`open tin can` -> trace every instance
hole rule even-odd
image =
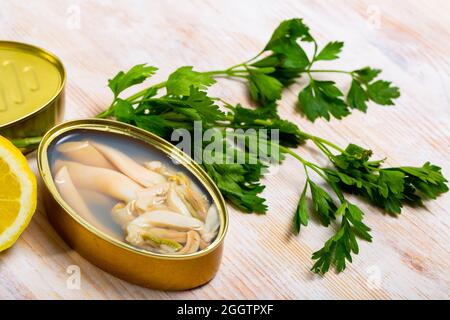
[[[45,201],[46,211],[50,222],[65,241],[85,258],[102,269],[120,278],[139,285],[155,289],[168,290],[181,290],[193,288],[204,284],[211,280],[218,270],[221,260],[224,239],[228,225],[228,217],[224,200],[217,187],[204,170],[182,151],[163,139],[151,133],[117,121],[98,119],[85,119],[63,123],[49,130],[40,143],[37,157],[39,171],[45,186]],[[137,161],[144,154],[131,154],[135,152],[151,152],[153,158],[163,161],[170,161],[196,184],[216,208],[220,225],[215,237],[208,246],[196,252],[181,255],[152,252],[132,245],[115,236],[111,230],[98,227],[76,212],[61,195],[54,179],[55,148],[62,143],[79,139],[86,139],[86,137],[106,141],[113,141],[125,149],[133,145],[134,151],[122,150]]]
[[[11,140],[23,139],[27,146],[21,150],[28,153],[37,147],[40,137],[60,120],[62,116],[64,103],[64,89],[66,78],[65,70],[60,60],[54,55],[43,49],[23,43],[8,41],[0,41],[0,134]],[[32,143],[33,139],[37,141]]]

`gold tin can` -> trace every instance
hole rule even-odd
[[[0,41],[0,134],[12,140],[20,140],[27,143],[27,147],[22,148],[22,152],[29,152],[36,148],[41,137],[62,118],[64,103],[64,89],[66,78],[65,70],[60,60],[54,55],[43,49],[23,43],[8,41]]]
[[[183,152],[167,141],[153,134],[138,128],[116,121],[100,119],[83,119],[63,123],[51,129],[43,138],[38,149],[38,168],[44,183],[46,195],[44,195],[46,211],[50,222],[64,240],[80,254],[92,263],[104,270],[124,280],[153,289],[166,290],[185,290],[200,286],[210,281],[218,271],[221,260],[224,239],[228,226],[228,216],[224,199],[213,181],[202,168]],[[173,159],[201,182],[203,187],[209,194],[216,205],[220,216],[220,227],[217,237],[209,247],[196,253],[178,256],[174,255],[154,253],[142,250],[116,239],[92,226],[65,203],[59,194],[53,180],[50,168],[48,149],[50,145],[61,137],[77,130],[91,130],[95,132],[104,132],[123,136],[140,141]]]

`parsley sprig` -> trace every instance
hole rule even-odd
[[[393,105],[395,99],[400,96],[399,89],[387,81],[376,79],[382,70],[366,67],[352,71],[328,69],[313,69],[314,64],[319,61],[328,61],[338,59],[344,45],[343,42],[335,41],[329,42],[320,50],[317,42],[312,36],[308,27],[304,23],[302,19],[290,19],[282,22],[276,30],[262,52],[254,59],[231,69],[235,73],[247,79],[251,97],[263,104],[280,99],[283,88],[289,85],[304,74],[308,77],[308,84],[300,92],[298,96],[298,107],[306,116],[309,120],[314,121],[320,117],[330,120],[331,116],[340,119],[350,114],[351,109],[357,109],[364,112],[367,110],[367,102],[372,101],[381,105]],[[334,81],[317,80],[313,76],[318,73],[336,73],[350,76],[352,80],[350,89],[344,99],[344,94],[336,85]],[[305,48],[309,44],[313,45],[312,53],[309,57]]]
[[[363,223],[363,211],[345,198],[344,192],[357,194],[393,215],[400,214],[403,204],[423,205],[423,200],[434,199],[441,194],[448,191],[447,181],[442,174],[440,167],[427,163],[420,167],[412,167],[408,166],[385,168],[381,167],[383,160],[370,160],[372,152],[352,143],[344,150],[327,141],[317,137],[308,136],[318,148],[329,159],[334,167],[323,167],[307,162],[291,150],[283,150],[299,160],[304,166],[306,173],[306,183],[301,195],[293,223],[295,233],[299,232],[302,225],[307,226],[310,214],[316,214],[323,225],[327,226],[338,217],[342,216],[339,228],[336,234],[327,241],[323,248],[313,254],[312,258],[317,260],[312,269],[316,272],[326,273],[331,265],[335,265],[338,272],[345,270],[346,260],[352,262],[352,253],[358,254],[359,250],[356,238],[371,242],[370,228]],[[308,169],[315,171],[322,179],[338,199],[339,205],[334,201],[332,196],[325,189],[320,187],[309,178]],[[308,209],[306,194],[309,185],[313,205],[312,209]],[[332,149],[339,152],[337,155]]]
[[[319,69],[313,68],[316,62],[323,61],[329,61],[338,59],[344,45],[341,41],[331,41],[321,48],[310,32],[309,27],[300,19],[297,18],[283,21],[274,31],[269,41],[261,52],[251,59],[223,70],[219,70],[204,72],[193,71],[191,66],[181,67],[171,75],[167,82],[160,83],[157,87],[167,87],[169,93],[178,94],[187,93],[190,84],[200,88],[213,84],[216,78],[240,79],[246,82],[251,98],[263,106],[272,105],[282,98],[283,89],[300,79],[303,74],[307,77],[307,83],[298,95],[298,109],[311,121],[321,118],[328,120],[332,117],[340,119],[350,114],[354,108],[365,113],[368,107],[367,102],[371,101],[380,105],[393,105],[395,100],[400,96],[399,89],[390,82],[377,78],[382,70],[369,67],[358,69],[352,71],[329,69]],[[335,81],[329,80],[317,80],[316,74],[347,74],[351,79],[350,89],[345,95],[336,85]],[[156,71],[152,66],[136,65],[129,75],[120,74],[116,76],[124,83],[129,83],[133,74],[140,71],[150,74]],[[139,98],[146,94],[146,90],[142,90],[131,98]],[[121,92],[122,84],[112,90]],[[307,49],[312,46],[309,53]],[[181,86],[178,90],[177,84]]]
[[[227,151],[233,152],[214,151],[210,155],[219,161],[203,161],[199,163],[215,182],[226,199],[233,205],[245,212],[265,213],[267,208],[260,194],[264,188],[262,180],[268,166],[274,162],[279,163],[288,155],[294,157],[301,165],[305,173],[305,180],[293,221],[293,230],[297,235],[303,227],[307,227],[310,215],[316,215],[323,226],[336,226],[337,232],[311,257],[316,261],[312,268],[315,273],[326,273],[332,265],[339,272],[345,269],[346,263],[352,261],[352,255],[359,253],[358,239],[371,241],[370,228],[363,222],[364,212],[345,197],[347,193],[356,194],[392,214],[400,214],[403,204],[422,205],[424,200],[432,199],[449,190],[440,168],[427,162],[421,167],[406,166],[386,168],[382,167],[383,160],[371,160],[372,151],[350,143],[344,150],[330,141],[303,131],[295,124],[278,117],[276,103],[267,101],[262,108],[251,109],[238,105],[232,105],[221,99],[208,96],[207,88],[213,84],[215,72],[205,73],[195,71],[190,67],[181,67],[171,74],[166,81],[153,85],[126,98],[122,97],[122,91],[146,80],[156,72],[156,68],[144,64],[135,66],[126,72],[119,72],[108,84],[114,96],[111,106],[97,116],[101,118],[110,117],[142,128],[169,140],[174,129],[183,129],[193,132],[193,121],[200,121],[204,130],[212,128],[220,133],[235,129],[265,129],[269,132],[275,129],[279,131],[279,140],[262,139],[258,135],[256,147],[249,144],[243,148],[228,140],[224,134],[216,135]],[[276,30],[268,46],[273,52],[274,57],[267,57],[263,59],[280,58],[287,46],[282,37],[288,27],[294,39],[311,40],[305,33],[306,27],[290,29],[290,23],[283,24]],[[329,161],[329,166],[321,166],[306,159],[293,149],[309,140]],[[306,88],[299,95],[312,95],[307,98],[316,101],[318,93],[329,97],[337,94],[337,88],[331,82],[311,80],[310,89]],[[351,74],[369,96],[371,86],[384,87],[373,80],[378,73],[368,69],[362,69]],[[298,60],[303,54],[292,44],[288,58],[283,58],[283,68],[298,68]],[[263,88],[265,84],[274,82],[266,72],[249,76],[252,71],[250,67],[245,77],[252,77],[256,88]],[[330,44],[316,54],[321,59],[331,59],[337,55],[338,44]],[[267,150],[271,146],[277,146],[278,153],[269,155],[270,159],[260,154],[259,149]],[[276,97],[274,91],[255,89],[255,94]],[[200,146],[193,144],[193,152],[203,152],[206,146],[203,142]],[[240,75],[238,67],[227,71],[231,76]],[[240,164],[232,160],[241,155],[247,160]],[[378,92],[377,99],[387,99],[388,94]],[[334,99],[334,105],[341,104]],[[331,113],[336,114],[335,108]]]

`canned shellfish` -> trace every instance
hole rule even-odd
[[[66,242],[89,261],[114,275],[131,282],[154,289],[181,290],[200,286],[213,278],[219,268],[228,221],[225,203],[217,187],[205,172],[191,158],[168,142],[148,132],[120,122],[98,119],[87,119],[63,123],[51,129],[44,137],[38,148],[38,167],[46,188],[46,211],[51,223]]]

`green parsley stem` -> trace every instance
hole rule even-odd
[[[245,67],[250,63],[260,57],[264,52],[264,50],[263,50],[257,54],[257,55],[250,59],[246,61],[239,64],[233,66],[227,69],[229,71],[235,69],[239,67]]]
[[[309,134],[303,131],[301,131],[301,134],[306,137],[306,138],[311,140],[314,142],[318,142],[329,146],[342,153],[346,153],[344,149],[341,148],[335,144],[327,140],[320,137]]]
[[[313,140],[314,144],[329,158],[333,156],[333,155],[326,146],[316,140]]]
[[[314,171],[326,181],[328,181],[328,179],[326,175],[322,172],[323,169],[317,165],[314,164],[308,161],[289,148],[279,145],[278,146],[280,150],[280,151],[284,152],[288,154],[289,154],[302,163],[304,167],[308,167]],[[269,143],[273,144],[272,142]]]
[[[316,41],[314,40],[313,39],[314,49],[313,54],[313,58],[310,64],[310,67],[312,67],[312,66],[315,61],[315,60],[317,53],[318,49],[318,45]]]
[[[248,79],[248,76],[247,75],[233,74],[218,74],[213,77],[215,78],[243,78]]]
[[[113,114],[113,109],[111,105],[109,108],[100,113],[95,116],[97,118],[106,118],[111,115]]]
[[[307,180],[309,180],[310,179],[308,171],[308,167],[304,164],[303,165],[304,169]],[[306,185],[305,183],[305,187],[306,189]]]
[[[12,139],[11,141],[16,147],[21,148],[25,148],[38,145],[40,142],[42,138],[41,136],[36,136],[38,137],[28,137],[24,138]]]
[[[299,134],[301,135],[306,139],[312,140],[319,148],[319,144],[324,144],[331,147],[336,150],[342,153],[346,153],[344,149],[341,148],[335,144],[327,140],[320,137],[309,134],[299,129]],[[268,126],[272,124],[270,120],[258,119],[254,121],[256,122],[255,123]]]
[[[313,44],[314,46],[312,58],[310,62],[306,71],[307,72],[311,69],[313,65],[316,60],[315,60],[317,55],[318,47],[317,41],[313,40]],[[310,78],[312,81],[311,77]]]
[[[228,70],[219,70],[215,71],[203,72],[201,73],[208,75],[215,77],[213,78],[226,77],[224,78],[230,77],[247,78],[247,75],[245,75],[249,73],[245,70],[230,70],[226,69]]]
[[[127,98],[125,99],[128,101],[133,104],[134,103],[135,103],[137,99],[145,95],[147,91],[153,88],[158,90],[166,86],[166,81],[160,83],[144,89],[134,94]],[[115,97],[115,98],[111,104],[107,109],[100,113],[95,116],[98,118],[105,118],[112,115],[114,112],[114,105],[117,100],[118,97]]]
[[[353,73],[351,71],[337,70],[308,70],[305,72],[312,73],[340,73],[352,75]]]
[[[218,75],[229,75],[229,71],[227,70],[213,70],[215,71],[202,72],[200,73],[207,75],[213,76]]]
[[[166,86],[167,81],[165,81],[158,84],[154,85],[149,88],[144,89],[134,94],[126,99],[127,101],[132,102],[137,99],[145,95],[145,93],[149,90],[153,88],[156,89],[160,89]]]

